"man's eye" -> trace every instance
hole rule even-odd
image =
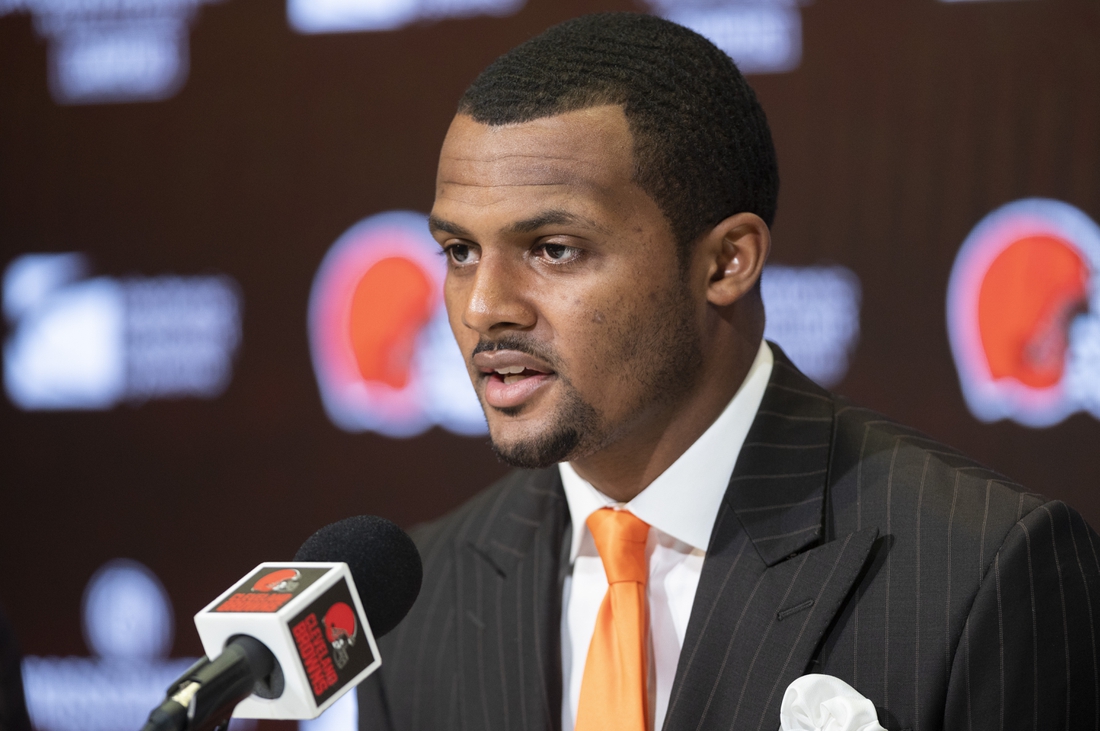
[[[564,244],[546,243],[540,247],[542,255],[547,259],[555,263],[564,263],[574,260],[580,253],[579,249]]]
[[[457,265],[464,265],[476,262],[476,254],[474,250],[471,246],[464,244],[453,244],[446,247],[445,253],[452,262]]]

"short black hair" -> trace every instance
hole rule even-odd
[[[634,140],[634,180],[651,196],[669,220],[683,255],[706,230],[739,211],[758,214],[770,228],[775,216],[779,182],[775,150],[763,109],[731,58],[704,37],[680,25],[649,15],[622,12],[586,15],[556,25],[498,58],[478,76],[459,101],[458,112],[490,126],[524,122],[604,104],[622,105]]]

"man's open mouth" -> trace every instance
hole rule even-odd
[[[519,366],[513,366],[509,367],[499,368],[489,374],[490,378],[501,381],[506,385],[510,385],[521,381],[526,378],[534,376],[543,376],[549,374],[545,372]]]
[[[478,353],[473,356],[474,364],[482,374],[484,399],[488,406],[500,409],[514,409],[522,406],[547,384],[552,381],[555,374],[552,369],[538,358],[515,350],[499,350]]]

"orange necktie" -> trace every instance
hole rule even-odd
[[[646,628],[646,583],[648,575],[645,552],[647,536],[650,526],[629,512],[604,508],[591,514],[586,523],[593,536],[607,576],[609,587],[600,607],[582,678],[575,731],[646,731],[648,706],[645,632]]]

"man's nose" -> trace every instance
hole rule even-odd
[[[514,329],[526,330],[534,327],[537,317],[536,312],[525,290],[522,274],[514,263],[507,261],[504,257],[486,256],[478,264],[477,270],[470,281],[462,317],[463,324],[483,335],[491,335]]]

